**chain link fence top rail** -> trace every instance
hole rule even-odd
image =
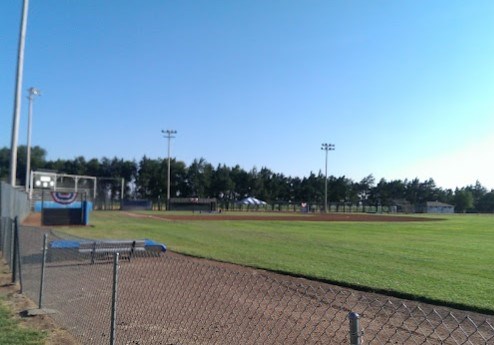
[[[131,259],[124,253],[119,263],[116,316],[116,344],[319,344],[350,344],[348,315],[350,311],[360,313],[360,323],[364,332],[361,344],[494,344],[493,317],[365,293],[316,282],[238,266],[193,258],[169,252],[158,255],[147,252],[135,252]],[[59,311],[52,316],[62,326],[66,328],[83,344],[109,344],[110,338],[113,256],[102,254],[93,261],[90,255],[69,250],[49,254],[45,272],[43,307]],[[39,298],[43,235],[48,232],[51,240],[59,238],[53,231],[21,226],[20,239],[23,291],[36,302]],[[5,256],[8,249],[5,245],[2,221],[2,250]]]

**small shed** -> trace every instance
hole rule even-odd
[[[396,199],[392,200],[389,206],[390,206],[390,211],[393,213],[397,213],[395,212],[402,213],[414,213],[415,211],[415,207],[408,201],[404,199]]]
[[[454,213],[454,206],[449,204],[436,201],[430,201],[425,203],[423,213],[427,213],[451,214]]]

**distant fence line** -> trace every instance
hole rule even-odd
[[[325,212],[324,208],[324,204],[314,203],[307,203],[307,206],[302,206],[302,203],[287,203],[277,202],[264,205],[250,205],[240,204],[235,201],[223,201],[219,200],[215,202],[216,211],[258,211],[281,212],[297,212],[318,213]],[[405,213],[416,213],[412,210],[406,212],[400,211],[394,206],[370,205],[359,205],[348,203],[328,203],[328,212],[347,213],[396,213],[400,212]],[[165,204],[160,200],[151,200],[151,210],[165,210]],[[190,208],[180,210],[192,211],[199,210],[199,208],[189,207]]]
[[[198,259],[169,252],[159,255],[155,252],[141,251],[131,253],[119,244],[104,251],[95,244],[82,251],[71,249],[50,253],[50,245],[43,244],[44,234],[48,235],[48,240],[67,239],[65,235],[43,228],[19,226],[12,218],[2,217],[0,224],[0,248],[3,258],[14,272],[13,279],[20,281],[23,292],[42,307],[57,310],[53,318],[76,337],[82,344],[357,344],[494,344],[493,317],[370,294],[320,283],[227,264]],[[119,263],[115,264],[114,254],[120,250]],[[75,244],[82,239],[71,238]],[[43,257],[43,248],[48,249]]]

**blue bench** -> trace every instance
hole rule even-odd
[[[49,262],[65,260],[90,258],[92,263],[99,259],[108,259],[113,257],[113,253],[119,253],[121,257],[130,259],[137,253],[146,251],[146,255],[157,256],[166,251],[166,246],[162,244],[149,239],[141,240],[56,240],[49,242],[47,259]]]

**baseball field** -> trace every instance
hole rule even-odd
[[[478,215],[455,215],[435,217],[411,217],[343,214],[317,215],[304,215],[292,213],[269,213],[259,212],[214,214],[149,212],[106,212],[93,212],[91,216],[91,226],[58,229],[72,235],[93,238],[148,238],[165,243],[169,250],[194,256],[239,264],[334,283],[359,289],[494,314],[494,266],[492,262],[494,251],[494,217]]]

